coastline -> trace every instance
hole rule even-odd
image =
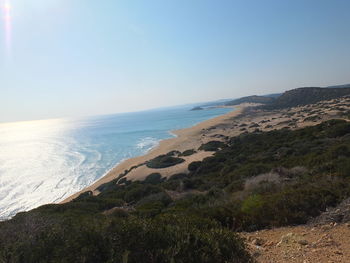
[[[70,196],[59,203],[66,203],[73,200],[81,194],[87,191],[92,191],[95,196],[99,193],[96,189],[101,185],[110,182],[116,178],[126,170],[133,166],[143,163],[160,155],[174,150],[183,151],[190,149],[198,149],[202,144],[208,142],[207,138],[202,136],[202,131],[214,126],[222,123],[229,119],[236,117],[242,113],[243,109],[251,105],[242,104],[234,107],[227,107],[234,109],[227,113],[204,121],[194,125],[194,126],[182,129],[169,131],[177,137],[166,139],[160,141],[157,146],[147,152],[143,155],[123,160],[103,176],[92,184],[86,187],[80,191]],[[200,152],[195,155],[197,156],[187,158],[188,160],[193,161],[197,159],[202,159],[211,155],[211,153]],[[131,174],[127,176],[128,180],[144,179],[139,177],[141,176]],[[143,177],[147,176],[149,174],[144,174]]]

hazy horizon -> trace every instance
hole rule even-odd
[[[40,0],[0,0],[1,9],[0,32],[0,122],[8,122],[109,114],[128,112],[252,95],[270,94],[304,86],[328,86],[349,83],[350,53],[347,49],[350,45],[350,18],[348,14],[350,2],[345,0],[248,1],[199,1],[164,1],[158,0],[142,1]]]

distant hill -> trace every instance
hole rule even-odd
[[[284,93],[273,93],[275,94],[262,95],[265,97],[277,98],[278,97],[282,95]]]
[[[274,94],[271,95],[273,96],[259,96],[256,95],[244,97],[230,101],[225,104],[227,106],[231,106],[238,105],[242,103],[255,103],[268,104],[273,102],[274,100],[275,102],[275,98],[273,97]]]
[[[199,110],[203,108],[217,106],[231,106],[238,105],[242,103],[255,103],[266,104],[262,106],[265,109],[279,109],[315,103],[319,101],[337,98],[346,95],[350,94],[350,84],[346,84],[344,85],[337,85],[325,87],[304,87],[291,90],[281,93],[269,94],[260,96],[256,95],[249,96],[243,97],[236,99],[226,99],[198,104],[193,107],[192,110]]]
[[[197,106],[193,108],[190,110],[193,111],[203,110],[204,108]]]
[[[339,85],[329,86],[325,88],[350,88],[350,84],[344,84],[343,85]]]
[[[232,100],[233,99],[223,99],[219,100],[206,102],[201,103],[199,106],[200,107],[207,107],[222,106],[226,104],[228,102]]]
[[[304,105],[316,103],[323,100],[328,100],[337,98],[346,95],[350,95],[350,85],[342,85],[341,87],[337,86],[333,87],[322,88],[318,87],[307,87],[299,88],[287,91],[277,98],[271,103],[262,107],[265,109],[279,109]]]
[[[205,102],[204,102],[199,105],[197,104],[193,106],[192,110],[198,110],[195,108],[203,108],[221,106],[230,106],[237,105],[241,103],[260,103],[264,104],[272,102],[274,99],[282,95],[282,93],[277,93],[273,94],[269,94],[261,96],[253,95],[254,96],[249,96],[236,99],[223,99],[215,101]]]

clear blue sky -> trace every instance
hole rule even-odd
[[[1,5],[0,66],[0,121],[26,120],[70,116],[77,116],[141,110],[149,108],[257,94],[273,93],[301,86],[323,86],[350,83],[350,0],[171,0],[0,0]]]

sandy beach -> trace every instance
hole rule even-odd
[[[324,121],[335,118],[342,118],[342,113],[337,110],[337,105],[342,105],[347,102],[345,97],[340,99],[325,101],[310,105],[302,106],[275,111],[267,111],[256,108],[259,104],[244,103],[234,107],[233,110],[228,113],[202,122],[192,127],[179,130],[172,131],[177,137],[160,141],[159,145],[144,155],[125,160],[96,182],[71,196],[63,201],[62,203],[68,202],[77,197],[82,193],[88,191],[92,191],[96,196],[99,192],[95,189],[101,185],[115,179],[126,170],[134,166],[139,166],[128,173],[125,178],[132,181],[137,180],[143,180],[149,175],[153,173],[159,173],[164,177],[169,177],[178,173],[188,173],[187,167],[190,163],[196,161],[200,161],[207,157],[211,156],[214,152],[199,151],[198,149],[201,145],[214,140],[218,141],[223,141],[227,138],[237,136],[243,133],[249,133],[257,130],[264,131],[270,131],[276,129],[298,129],[303,127],[316,125]],[[152,169],[146,166],[144,163],[160,155],[176,150],[181,152],[192,149],[198,152],[184,158],[185,162],[167,168],[157,169]],[[350,110],[350,107],[344,108]]]
[[[104,176],[91,185],[76,193],[62,201],[61,203],[65,203],[70,201],[77,197],[82,193],[87,191],[91,191],[95,194],[100,193],[96,189],[101,185],[110,181],[116,178],[126,170],[127,170],[133,166],[141,164],[158,156],[169,152],[175,150],[182,152],[186,150],[193,149],[197,150],[201,145],[214,139],[204,135],[205,131],[220,124],[225,123],[233,118],[239,116],[246,107],[251,106],[250,104],[243,104],[230,108],[234,109],[226,114],[202,122],[188,128],[172,131],[172,133],[176,135],[176,137],[160,141],[159,145],[144,155],[128,159],[120,163]],[[145,165],[131,171],[126,177],[129,180],[141,180],[153,172],[158,172],[166,177],[179,172],[185,172],[189,163],[203,159],[213,154],[212,152],[206,152],[200,151],[190,156],[184,157],[185,161],[181,164],[176,166],[162,169],[151,169],[145,166]]]

